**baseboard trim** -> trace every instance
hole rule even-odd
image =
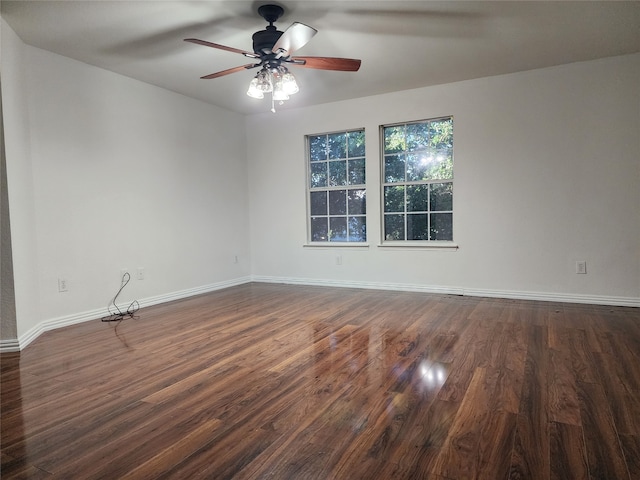
[[[257,282],[317,286],[326,286],[348,288],[355,288],[381,290],[404,291],[445,294],[458,295],[463,295],[463,290],[459,288],[449,287],[391,283],[348,281],[324,279],[315,279],[287,277],[252,276],[252,281]]]
[[[558,293],[476,289],[470,289],[459,287],[373,282],[368,282],[288,277],[263,276],[255,275],[230,280],[138,300],[141,308],[191,297],[251,282],[337,287],[416,292],[483,297],[572,303],[632,307],[640,307],[640,297],[628,297]],[[26,332],[17,339],[0,340],[0,353],[4,353],[21,351],[43,333],[47,331],[100,318],[108,313],[102,308],[45,320]],[[127,305],[118,306],[126,311]]]
[[[252,276],[252,281],[256,282],[273,283],[351,288],[403,291],[483,297],[543,301],[601,305],[633,307],[640,307],[640,297],[628,297],[559,293],[499,290],[477,289],[472,289],[460,287],[454,287],[408,284],[372,282],[347,281],[288,277]]]
[[[74,314],[68,315],[42,321],[37,325],[26,332],[17,339],[0,340],[0,353],[21,351],[37,338],[44,332],[88,321],[95,320],[107,315],[106,308],[101,308]],[[244,277],[179,291],[138,300],[138,302],[141,308],[186,298],[251,282],[251,277]],[[130,304],[118,305],[124,312]]]
[[[16,352],[20,351],[20,347],[19,343],[17,339],[9,339],[7,340],[0,340],[0,353],[3,353]]]
[[[634,297],[609,296],[576,294],[541,292],[509,291],[497,291],[478,289],[465,289],[463,294],[469,296],[473,296],[499,298],[540,301],[570,303],[613,306],[633,307],[640,308],[640,298]]]
[[[251,277],[247,276],[231,280],[189,289],[156,296],[147,298],[139,301],[140,307],[145,307],[165,303],[215,291],[251,282]]]

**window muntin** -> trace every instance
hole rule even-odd
[[[308,238],[310,242],[366,242],[366,213],[365,136],[364,129],[307,136],[308,172]]]
[[[383,242],[415,241],[424,242],[453,241],[453,117],[447,117],[385,126],[381,126],[382,154],[382,178]]]

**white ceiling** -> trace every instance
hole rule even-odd
[[[640,52],[640,2],[594,1],[574,2],[526,1],[376,1],[360,0],[354,1],[288,0],[284,2],[228,0],[194,1],[63,1],[1,0],[1,15],[25,43],[245,114],[269,111],[269,101],[248,98],[244,93],[256,70],[243,71],[212,80],[200,80],[200,76],[251,62],[242,55],[183,42],[183,38],[194,37],[252,52],[251,35],[267,25],[256,13],[259,5],[275,2],[285,8],[285,15],[275,24],[283,31],[294,21],[306,23],[320,32],[295,55],[342,57],[363,59],[359,72],[339,72],[290,67],[302,89],[279,109],[311,105],[383,93],[636,52]]]

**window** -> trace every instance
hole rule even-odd
[[[364,129],[342,132],[307,136],[308,170],[308,179],[309,237],[310,242],[366,242],[366,200],[365,177],[365,138]]]
[[[383,166],[382,164],[383,242],[405,241],[453,241],[453,121],[452,116],[415,122],[391,125],[381,127]]]

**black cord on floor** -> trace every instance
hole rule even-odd
[[[118,291],[108,306],[109,315],[101,318],[101,321],[108,322],[120,321],[126,318],[138,318],[134,315],[140,308],[137,300],[134,300],[129,306],[125,312],[121,311],[116,302],[117,298],[124,288],[129,282],[131,278],[129,273],[125,272],[122,277],[121,281],[121,285]]]

